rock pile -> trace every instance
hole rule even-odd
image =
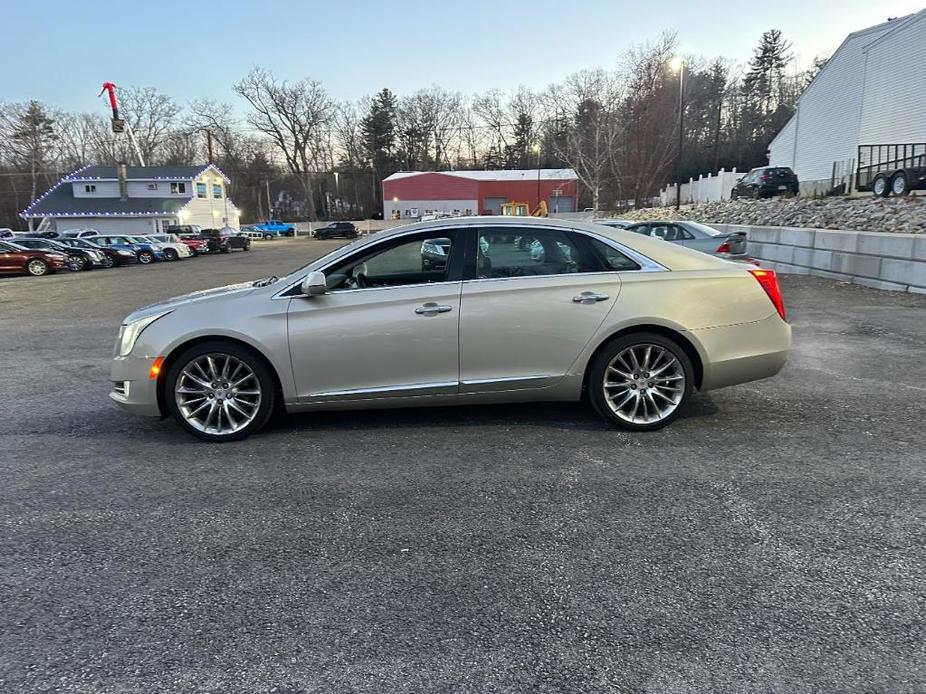
[[[642,221],[653,219],[683,219],[708,223],[799,227],[887,232],[926,233],[926,197],[891,198],[885,199],[869,196],[858,198],[777,198],[754,200],[739,200],[682,206],[678,213],[674,207],[641,209],[617,215],[618,218]]]

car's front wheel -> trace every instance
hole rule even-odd
[[[587,384],[589,397],[597,412],[606,420],[621,428],[637,431],[650,431],[662,428],[676,418],[690,396],[693,388],[694,374],[691,362],[684,350],[674,341],[657,334],[640,332],[625,335],[615,340],[599,353],[590,367]]]
[[[233,343],[217,341],[200,344],[187,349],[174,361],[168,372],[164,386],[168,409],[181,426],[194,435],[207,441],[220,442],[240,440],[264,427],[273,412],[276,398],[275,382],[265,363],[251,350]]]

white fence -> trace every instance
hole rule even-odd
[[[716,174],[701,175],[697,180],[692,179],[681,185],[681,200],[682,204],[713,202],[729,200],[731,191],[733,187],[743,174],[737,173],[736,168],[728,172],[722,169]],[[660,194],[660,199],[662,206],[670,206],[676,203],[676,185],[668,185]]]

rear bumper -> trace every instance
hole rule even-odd
[[[137,415],[146,416],[161,416],[157,400],[157,381],[148,377],[152,360],[129,356],[113,358],[110,371],[113,388],[109,395],[110,399],[122,408]]]
[[[700,344],[704,351],[702,390],[709,390],[759,380],[776,375],[785,365],[791,350],[791,327],[775,313],[764,320],[751,323],[695,330],[690,333]]]

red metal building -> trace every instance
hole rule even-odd
[[[384,219],[413,219],[432,214],[501,214],[501,204],[508,202],[525,202],[533,209],[544,199],[551,213],[574,212],[577,198],[577,176],[572,169],[531,169],[525,170],[419,172],[399,172],[383,180]]]

